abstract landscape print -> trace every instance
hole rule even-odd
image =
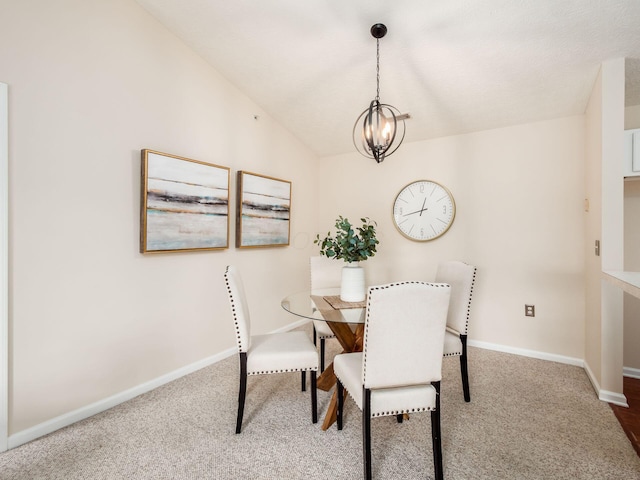
[[[142,154],[141,253],[218,249],[228,248],[229,216],[229,168],[145,149]]]
[[[239,171],[237,175],[238,191],[238,205],[236,219],[236,247],[240,248],[249,247],[289,246],[291,195],[291,182],[249,172]]]

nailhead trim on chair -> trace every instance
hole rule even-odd
[[[468,334],[468,326],[470,318],[471,303],[476,276],[477,270],[474,266],[472,281],[471,285],[466,317],[465,330],[464,335]],[[458,356],[462,355],[462,347],[459,352],[455,352],[446,354],[444,354],[444,357],[454,356]]]
[[[405,409],[393,411],[376,413],[371,415],[372,418],[377,417],[397,415],[407,413],[416,413],[428,411],[436,410],[436,408],[421,408],[419,409],[413,408],[411,409]],[[345,389],[356,405],[357,403],[355,398],[352,394],[350,390]],[[412,283],[410,282],[404,282],[407,283]]]
[[[284,373],[291,372],[312,371],[316,371],[318,370],[317,366],[316,368],[298,369],[289,369],[271,370],[252,372],[248,372],[248,376],[255,375],[265,374]]]
[[[445,354],[442,356],[446,357],[453,356],[458,356],[462,355],[462,350],[461,348],[460,352],[457,352]]]
[[[335,335],[318,335],[317,338],[320,339],[329,339],[336,338]]]
[[[470,317],[471,302],[474,288],[477,270],[476,266],[475,268],[474,266],[473,272],[473,276],[471,285],[469,298],[467,310],[467,314],[464,334],[468,334],[468,325]]]
[[[410,284],[426,284],[438,287],[443,287],[444,285],[440,284],[424,282],[412,281],[405,281],[403,282],[398,282],[385,285],[370,287],[370,291],[376,290],[380,290],[393,287],[394,286]],[[367,317],[365,321],[365,329],[364,336],[363,345],[366,345],[366,339],[368,335],[368,318],[369,316],[371,299],[372,295],[367,295]],[[366,351],[363,351],[363,382],[367,383],[366,382]],[[400,413],[406,413],[404,412],[397,412]]]
[[[389,416],[393,416],[406,413],[416,413],[435,410],[435,408],[422,408],[418,409],[414,408],[412,409],[406,409],[394,411],[377,413],[371,415],[372,418],[376,417]]]
[[[240,333],[238,320],[237,318],[236,307],[231,290],[228,278],[229,266],[227,266],[225,272],[224,278],[230,301],[234,322],[236,333],[236,338],[238,346],[239,353],[247,353],[242,349],[241,342],[241,337]]]

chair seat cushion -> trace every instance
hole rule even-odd
[[[314,327],[316,331],[317,337],[321,339],[334,338],[335,335],[329,326],[325,321],[321,320],[313,320]]]
[[[247,353],[247,371],[249,375],[312,370],[317,372],[319,363],[317,349],[305,332],[295,331],[291,332],[252,336],[250,349]]]
[[[444,350],[443,352],[444,356],[449,356],[462,355],[462,343],[459,336],[454,334],[449,331],[446,331],[444,341]]]
[[[371,416],[373,417],[434,410],[436,406],[436,390],[431,384],[427,384],[371,390]],[[359,352],[337,355],[334,360],[334,371],[337,377],[362,411],[363,408],[363,394],[362,371],[363,353]]]

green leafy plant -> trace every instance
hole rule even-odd
[[[332,237],[329,231],[324,239],[320,239],[320,235],[317,236],[313,243],[320,245],[320,254],[338,260],[342,259],[346,262],[357,262],[366,260],[375,255],[377,246],[379,242],[376,238],[376,222],[372,221],[368,218],[361,218],[362,226],[357,228],[357,234],[349,220],[339,216],[335,223],[336,231],[335,237]]]

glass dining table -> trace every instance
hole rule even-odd
[[[281,304],[284,310],[297,316],[314,320],[325,321],[332,330],[343,349],[343,353],[357,352],[362,351],[364,326],[366,313],[365,302],[343,302],[340,298],[340,288],[329,288],[303,291],[291,294],[282,299]],[[317,387],[325,391],[331,390],[337,382],[333,369],[333,363],[330,363],[317,379]],[[337,394],[334,390],[322,427],[326,431],[337,419]]]

